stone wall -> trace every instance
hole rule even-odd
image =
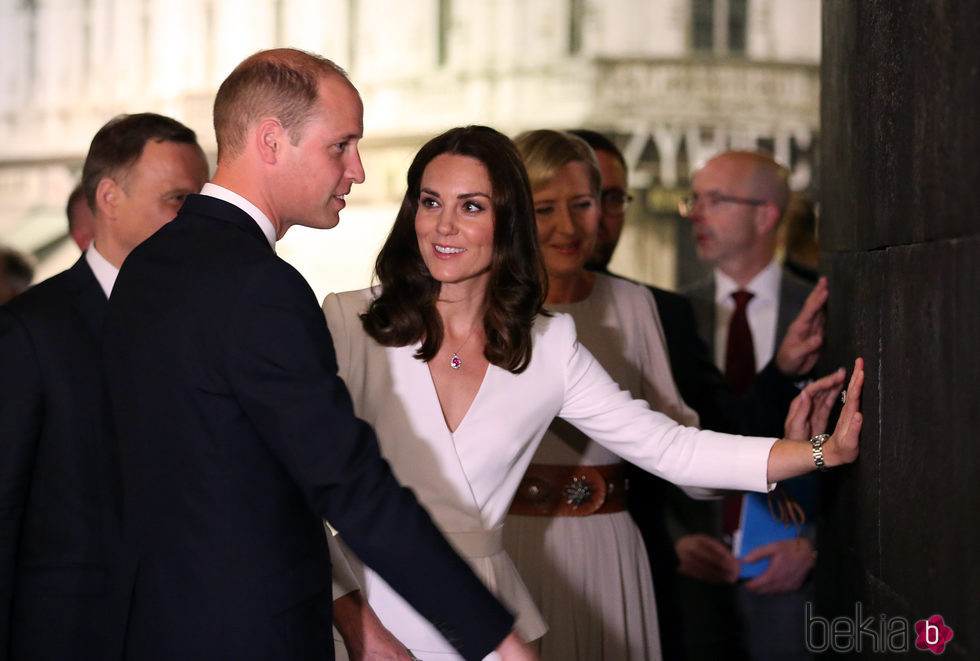
[[[955,633],[943,656],[954,659],[980,659],[980,573],[977,569],[980,522],[980,387],[980,350],[980,115],[980,4],[963,0],[824,0],[820,162],[822,166],[821,269],[829,275],[832,293],[829,308],[829,368],[862,354],[868,361],[864,405],[866,420],[860,463],[829,478],[826,498],[829,510],[820,532],[820,603],[826,614],[854,617],[857,602],[878,629],[881,616],[917,621],[938,613]],[[875,658],[872,634],[863,634],[863,658]]]

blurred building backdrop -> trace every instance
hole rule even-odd
[[[512,135],[524,129],[589,127],[609,133],[626,152],[635,202],[612,270],[669,288],[700,273],[686,226],[676,213],[676,200],[686,189],[691,166],[725,147],[766,148],[791,167],[793,188],[818,196],[817,132],[819,127],[820,0],[423,0],[0,0],[0,241],[35,254],[41,264],[39,279],[69,266],[78,255],[67,234],[63,205],[78,177],[91,135],[117,113],[153,111],[173,116],[194,128],[214,165],[215,148],[210,113],[215,88],[239,61],[256,50],[289,45],[324,54],[346,68],[365,99],[365,184],[354,188],[340,226],[326,233],[293,228],[278,250],[308,277],[318,295],[368,284],[375,253],[394,217],[409,162],[422,141],[452,126],[484,122]]]

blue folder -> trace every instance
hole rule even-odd
[[[746,493],[743,499],[739,530],[734,551],[739,560],[757,547],[776,541],[796,538],[800,533],[801,529],[791,522],[788,526],[785,522],[774,519],[769,508],[766,494],[754,493]],[[786,482],[781,485],[786,491],[803,509],[807,524],[812,525],[812,519],[816,511],[816,482],[814,476],[807,475]],[[764,558],[752,563],[743,563],[741,567],[740,578],[745,579],[753,578],[764,572],[768,567],[770,559]]]

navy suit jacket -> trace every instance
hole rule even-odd
[[[128,660],[187,659],[296,660],[333,658],[331,566],[320,518],[328,519],[343,535],[346,543],[444,633],[467,659],[480,659],[505,637],[514,620],[452,550],[410,492],[395,481],[369,426],[354,416],[346,387],[337,375],[334,350],[320,305],[302,276],[275,255],[255,222],[243,210],[215,198],[191,195],[175,219],[134,250],[126,260],[114,288],[105,321],[107,387],[117,432],[123,471],[124,525],[138,560],[126,646]]]
[[[0,308],[0,660],[73,659],[99,661],[118,657],[124,623],[125,593],[115,574],[119,555],[118,466],[104,434],[102,421],[101,326],[106,304],[105,295],[83,256],[72,268],[41,283]]]

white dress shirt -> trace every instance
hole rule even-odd
[[[119,270],[105,259],[97,250],[93,241],[85,252],[85,257],[88,264],[108,299],[110,295],[115,281],[118,275]]]

